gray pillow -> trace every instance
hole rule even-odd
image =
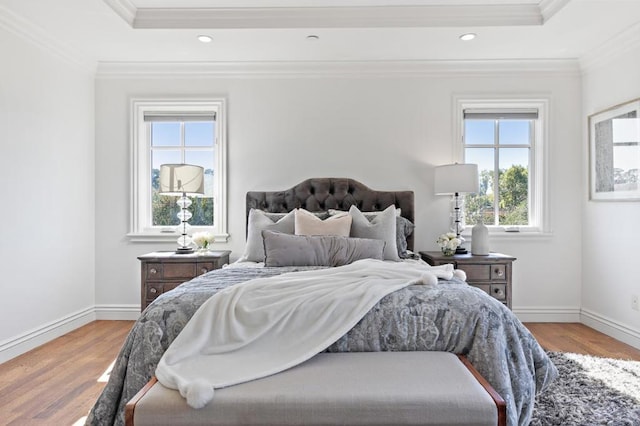
[[[358,238],[367,238],[381,240],[385,242],[384,255],[384,260],[389,260],[400,261],[396,239],[396,215],[395,206],[391,205],[370,221],[365,216],[357,207],[353,206],[349,209],[349,214],[353,217],[350,236]]]
[[[407,252],[408,246],[407,242],[407,238],[411,235],[415,227],[415,225],[409,220],[401,216],[396,216],[396,243],[398,251],[398,255],[402,260],[411,256]],[[371,221],[380,214],[379,213],[373,214],[370,212],[362,212],[367,219]]]
[[[294,211],[289,212],[277,221],[272,220],[263,210],[251,209],[249,215],[247,229],[247,241],[244,254],[239,261],[247,261],[260,262],[264,261],[265,256],[263,239],[262,234],[262,230],[270,230],[277,231],[288,234],[294,234],[295,220]]]
[[[361,259],[370,258],[382,260],[385,242],[379,240],[352,238],[340,236],[319,236],[291,235],[265,230],[262,233],[264,244],[264,250],[266,254],[265,266],[342,266]]]
[[[415,226],[411,221],[403,217],[400,216],[396,218],[396,238],[398,253],[400,258],[409,258],[411,254],[407,253],[408,246],[407,242],[407,238],[413,233]]]
[[[407,239],[413,232],[415,225],[409,220],[401,216],[401,209],[396,207],[396,243],[398,251],[398,256],[402,259],[411,257],[407,251],[408,248]],[[382,213],[381,211],[366,211],[362,214],[370,221]],[[327,213],[331,216],[341,213],[343,211],[332,209],[328,209]]]

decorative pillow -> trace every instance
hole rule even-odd
[[[262,230],[269,230],[278,231],[287,234],[293,234],[295,227],[295,215],[294,211],[289,212],[277,221],[271,220],[264,211],[254,209],[250,209],[247,228],[247,241],[244,254],[239,260],[244,261],[263,262],[265,257]]]
[[[415,226],[411,221],[403,217],[399,216],[396,219],[396,240],[399,257],[403,259],[411,257],[409,253],[407,253],[408,246],[407,243],[407,238],[413,233]]]
[[[349,214],[353,217],[350,236],[360,238],[369,238],[385,241],[384,256],[384,260],[389,260],[400,261],[396,240],[396,223],[395,206],[390,206],[370,221],[365,216],[357,207],[353,206],[349,209]]]
[[[348,213],[344,212],[341,214],[332,216],[323,221],[313,214],[303,209],[295,209],[295,235],[335,235],[349,237],[352,219]]]
[[[408,248],[407,243],[407,239],[413,232],[415,225],[407,219],[401,216],[401,208],[396,208],[396,242],[398,250],[398,254],[401,259],[408,258],[411,256],[407,251]],[[368,211],[366,212],[362,212],[369,221],[382,213],[382,211]],[[328,209],[327,214],[331,216],[343,213],[343,211],[334,209]]]
[[[265,254],[265,266],[342,266],[361,259],[370,258],[382,260],[385,243],[380,240],[364,239],[325,235],[321,236],[290,235],[268,230],[262,230]]]
[[[396,242],[398,250],[398,254],[401,259],[410,257],[407,251],[408,246],[407,243],[407,239],[412,233],[415,227],[413,223],[407,219],[401,216],[396,216]],[[372,214],[369,212],[363,212],[363,214],[370,222],[379,215],[376,214]]]

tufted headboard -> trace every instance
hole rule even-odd
[[[312,212],[324,211],[328,209],[347,210],[353,205],[362,211],[380,211],[392,205],[400,208],[402,216],[414,223],[414,191],[382,191],[372,190],[360,182],[347,178],[311,178],[299,183],[291,188],[279,191],[249,191],[246,196],[246,213],[247,219],[251,208],[272,212],[288,212],[300,207]],[[413,250],[414,244],[413,234],[407,238],[408,249]]]

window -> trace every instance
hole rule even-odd
[[[208,230],[214,233],[217,241],[226,241],[228,237],[226,223],[226,159],[225,102],[221,99],[206,101],[156,101],[136,100],[132,101],[132,189],[131,230],[129,236],[134,240],[156,240],[163,237],[169,241],[177,237],[175,228],[179,223],[177,197],[159,194],[159,172],[161,164],[184,163],[202,166],[205,172],[205,196],[192,198],[193,204],[189,207],[192,217],[189,222],[193,231]]]
[[[545,213],[544,166],[544,144],[545,134],[544,119],[546,112],[546,101],[460,101],[462,151],[461,156],[465,162],[478,164],[480,188],[478,194],[467,194],[465,198],[464,217],[466,223],[474,224],[481,219],[493,232],[502,231],[523,231],[548,232],[547,218]]]

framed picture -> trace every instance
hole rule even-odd
[[[640,166],[640,98],[589,116],[589,168],[590,200],[601,201],[625,201],[640,200],[639,170]]]

